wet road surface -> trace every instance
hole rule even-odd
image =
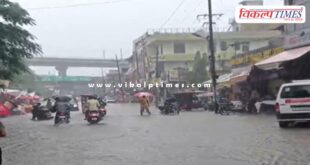
[[[310,159],[310,128],[301,128],[279,129],[274,116],[270,115],[245,115],[235,114],[227,116],[214,115],[210,112],[199,111],[191,112],[183,112],[178,116],[161,116],[156,109],[152,109],[153,116],[140,117],[138,111],[138,105],[126,104],[108,104],[108,115],[99,125],[89,125],[83,119],[83,115],[78,112],[72,113],[72,120],[70,124],[54,128],[52,120],[36,122],[31,121],[29,116],[17,116],[0,120],[7,126],[8,137],[0,140],[0,144],[3,149],[4,165],[111,165],[233,165],[309,165]]]

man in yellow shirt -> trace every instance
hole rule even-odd
[[[139,101],[140,103],[140,115],[142,116],[144,112],[145,109],[150,116],[151,114],[151,113],[149,109],[150,103],[149,105],[149,101],[146,96],[142,96]]]
[[[96,98],[97,97],[92,96],[88,99],[87,104],[87,110],[85,114],[85,118],[86,120],[90,111],[99,111],[100,107],[100,103],[99,102]]]

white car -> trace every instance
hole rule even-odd
[[[305,80],[301,81],[295,81],[291,83],[283,84],[280,89],[277,96],[275,108],[277,112],[277,117],[279,125],[281,128],[285,128],[289,126],[291,123],[298,122],[309,122],[310,120],[310,80]]]
[[[245,107],[244,106],[242,102],[240,101],[231,101],[232,105],[232,110],[237,111],[243,111]]]
[[[116,103],[117,102],[115,98],[111,97],[107,97],[106,100],[107,103]]]

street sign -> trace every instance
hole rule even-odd
[[[90,82],[92,80],[91,77],[79,76],[39,76],[38,80],[36,81],[43,82]]]

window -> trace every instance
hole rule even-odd
[[[220,47],[222,51],[226,51],[227,49],[227,42],[223,41],[220,42]]]
[[[284,87],[281,93],[281,98],[303,98],[310,97],[310,85],[305,85],[301,86],[294,86]]]
[[[174,53],[177,54],[185,54],[186,50],[185,52],[185,43],[174,43]]]
[[[240,50],[240,43],[236,42],[234,44],[235,49],[234,47],[235,50]]]
[[[243,43],[242,46],[242,52],[248,52],[249,50],[249,43]]]

